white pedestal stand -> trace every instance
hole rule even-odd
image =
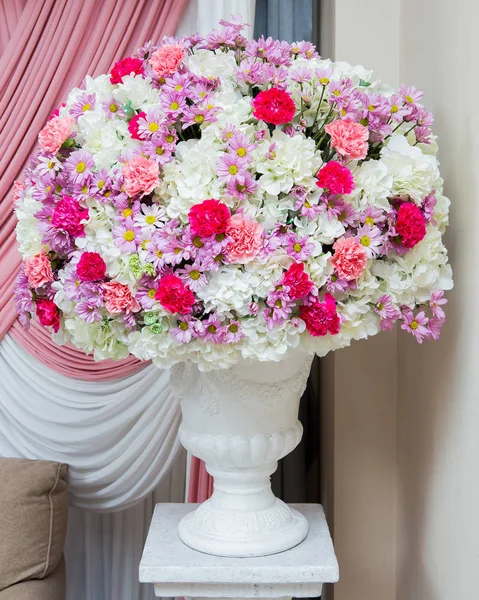
[[[204,599],[223,598],[228,599],[253,598],[257,599],[268,598],[282,599],[296,597],[316,597],[321,595],[323,583],[333,583],[338,581],[339,571],[332,542],[322,506],[315,504],[300,504],[291,506],[308,519],[309,531],[305,540],[294,548],[274,555],[251,558],[236,558],[212,556],[191,549],[182,542],[178,535],[178,523],[188,513],[198,506],[194,504],[158,504],[155,510],[139,568],[140,582],[154,584],[155,596],[186,597]]]

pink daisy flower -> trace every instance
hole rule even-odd
[[[402,311],[402,318],[403,322],[400,328],[412,334],[418,343],[422,343],[423,339],[429,339],[428,319],[423,311],[418,312],[415,316],[411,309],[408,308]]]

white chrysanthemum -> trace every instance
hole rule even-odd
[[[432,192],[440,179],[438,160],[432,155],[426,155],[417,147],[411,146],[403,135],[393,135],[381,152],[381,160],[386,166],[393,179],[392,193],[400,196],[409,195],[416,203],[420,203],[423,198]]]
[[[94,353],[95,360],[114,359],[118,360],[127,357],[129,353],[128,347],[119,339],[126,336],[126,330],[123,324],[117,321],[113,321],[107,324],[102,321],[94,322],[89,324],[79,317],[72,317],[68,316],[64,321],[66,329],[70,333],[73,344],[82,349],[87,353]]]
[[[84,149],[92,154],[98,169],[105,168],[109,169],[118,163],[118,158],[128,150],[136,147],[139,143],[132,139],[128,132],[128,126],[125,121],[118,119],[107,120],[104,113],[96,110],[94,111],[89,111],[80,118],[78,125],[78,135]]]
[[[279,361],[283,359],[290,348],[298,347],[300,335],[305,329],[305,323],[301,320],[297,320],[296,326],[290,321],[285,322],[282,326],[276,327],[269,332],[264,317],[261,313],[256,317],[242,321],[242,328],[245,335],[245,339],[241,351],[243,357],[265,361]]]
[[[150,78],[131,75],[127,75],[122,77],[122,83],[118,84],[113,91],[113,97],[123,105],[130,103],[132,108],[136,110],[141,110],[145,111],[159,106],[159,97],[158,90],[152,86]]]
[[[259,186],[267,193],[276,196],[282,192],[288,194],[294,185],[304,186],[308,189],[313,188],[315,181],[315,176],[322,163],[320,153],[315,152],[315,141],[300,134],[291,137],[276,128],[270,140],[265,140],[260,144],[255,152],[258,161],[256,167],[257,172],[262,174],[258,181]],[[274,148],[270,151],[270,144],[275,144]],[[266,158],[267,154],[272,154],[272,158]]]
[[[220,78],[223,86],[228,85],[228,80],[230,80],[230,85],[236,84],[235,75],[237,65],[233,51],[214,53],[208,50],[200,50],[196,49],[194,53],[185,57],[184,62],[185,66],[195,75],[211,78]]]
[[[157,359],[158,361],[165,360],[169,353],[172,347],[175,343],[172,337],[166,332],[160,334],[152,332],[149,327],[143,327],[141,331],[136,331],[129,334],[129,349],[132,354],[141,360],[148,360]]]
[[[247,308],[255,291],[255,284],[259,284],[261,281],[259,274],[255,277],[244,273],[240,268],[235,269],[227,266],[225,266],[209,276],[208,285],[199,288],[196,294],[200,300],[204,302],[206,312],[214,311],[221,315],[229,315],[232,311],[236,311],[240,314],[247,314]]]

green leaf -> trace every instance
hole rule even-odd
[[[368,87],[372,84],[371,83],[364,80],[360,79],[359,85],[362,87]]]

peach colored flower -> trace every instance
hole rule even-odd
[[[333,246],[335,253],[330,259],[339,277],[348,281],[356,279],[362,274],[366,267],[367,263],[367,254],[365,249],[356,238],[343,238],[337,240]]]
[[[337,153],[350,159],[357,160],[364,159],[368,151],[368,142],[369,132],[368,128],[358,123],[348,121],[338,120],[325,126],[326,131],[331,137],[331,145],[337,152]]]
[[[141,192],[142,196],[151,192],[159,184],[158,173],[158,166],[156,162],[148,159],[143,156],[138,156],[123,165],[122,170],[124,177],[124,190],[131,198]]]
[[[132,312],[136,312],[140,310],[140,306],[137,300],[133,297],[129,287],[126,285],[115,281],[111,281],[102,284],[103,294],[106,309],[111,313]]]
[[[15,203],[20,199],[21,195],[21,194],[26,188],[26,186],[24,182],[22,182],[15,180],[13,185],[12,192],[12,200],[13,204],[17,204]]]
[[[242,215],[236,214],[231,218],[225,233],[230,239],[227,249],[228,257],[232,262],[243,263],[249,262],[255,258],[260,251],[263,244],[262,239],[263,229],[257,221],[243,219]]]
[[[171,74],[177,71],[185,56],[184,48],[180,45],[174,44],[166,45],[159,48],[152,54],[149,61],[156,75],[160,78],[167,74]]]
[[[74,118],[69,115],[65,117],[56,116],[49,121],[41,131],[38,136],[40,145],[43,151],[56,154],[62,145],[71,135],[74,122]]]
[[[24,272],[28,280],[29,285],[33,288],[38,288],[47,283],[50,283],[53,279],[53,274],[50,260],[46,254],[41,253],[24,259],[23,264],[24,268]]]

